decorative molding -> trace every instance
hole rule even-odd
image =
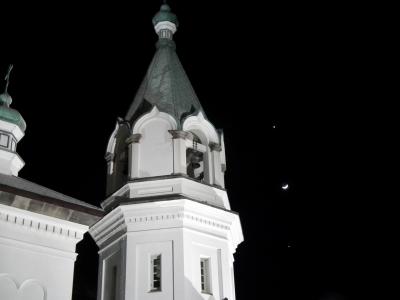
[[[155,222],[159,223],[160,221],[181,220],[187,219],[188,220],[196,223],[200,225],[205,225],[224,230],[230,230],[230,226],[228,226],[221,222],[213,221],[212,219],[200,216],[192,213],[184,212],[177,212],[179,213],[162,214],[133,217],[126,218],[126,223],[148,223]]]
[[[235,230],[235,222],[239,221],[237,214],[231,211],[223,210],[199,202],[186,199],[181,199],[177,200],[172,200],[167,203],[139,203],[122,205],[112,211],[100,221],[88,230],[98,246],[102,246],[113,243],[122,237],[128,232],[133,231],[158,230],[172,228],[190,228],[221,237],[221,231],[228,236],[232,235],[231,231]],[[195,212],[199,209],[198,205],[201,205],[202,214]],[[166,211],[157,213],[161,208],[162,211],[165,206]],[[170,222],[180,222],[178,224]],[[173,207],[174,211],[170,212]],[[147,213],[143,214],[146,209]]]
[[[0,134],[4,134],[11,135],[16,141],[17,139],[13,133],[11,132],[5,131],[0,129]]]
[[[15,137],[18,142],[24,137],[24,132],[20,129],[18,125],[8,122],[1,120],[0,121],[0,129],[2,130],[10,133]]]
[[[208,204],[219,208],[230,209],[229,201],[226,194],[226,190],[222,187],[214,184],[209,184],[192,178],[184,174],[175,174],[171,175],[167,175],[143,178],[135,179],[131,180],[117,191],[100,203],[100,205],[107,213],[122,203],[121,199],[117,199],[121,196],[132,199],[131,202],[140,201],[144,199],[151,199],[151,197],[162,197],[167,198],[175,193],[175,196],[179,194],[186,198],[198,201],[204,201]]]
[[[114,153],[115,147],[115,137],[117,133],[119,128],[119,124],[117,120],[114,130],[111,135],[108,142],[106,150],[106,153]]]
[[[140,133],[141,133],[143,128],[145,127],[147,123],[155,119],[162,120],[168,123],[169,124],[169,128],[173,129],[177,129],[177,124],[175,119],[170,115],[166,113],[162,112],[161,113],[155,105],[152,110],[138,119],[133,127],[132,132],[133,134]]]
[[[126,232],[126,225],[125,220],[120,208],[116,208],[102,219],[98,223],[94,225],[89,229],[89,233],[98,245],[101,245],[110,240],[113,241],[124,233]]]
[[[185,120],[182,127],[184,131],[191,131],[198,135],[200,139],[201,139],[203,144],[207,144],[211,142],[218,143],[219,141],[219,137],[217,132],[213,125],[207,120],[205,119],[203,114],[200,111],[197,116],[191,116],[185,119]]]
[[[212,142],[211,143],[210,141],[209,146],[212,152],[213,151],[218,151],[218,152],[222,151],[222,146],[220,144]]]
[[[24,280],[19,286],[18,282],[11,275],[3,273],[4,274],[0,274],[0,286],[6,282],[10,283],[9,288],[11,287],[15,291],[15,295],[19,300],[21,296],[24,296],[23,299],[28,299],[27,296],[29,296],[29,287],[32,286],[38,286],[43,294],[43,298],[42,296],[41,299],[36,298],[33,300],[46,300],[47,298],[47,291],[45,287],[39,280],[32,278]]]
[[[190,138],[191,134],[191,133],[185,131],[179,130],[169,130],[168,132],[171,134],[173,139],[185,139]]]
[[[173,34],[176,32],[177,28],[175,24],[169,21],[161,21],[156,24],[155,27],[154,27],[157,34],[162,30],[170,30],[172,33]]]
[[[114,156],[115,157],[114,153],[108,152],[107,152],[105,156],[105,159],[107,163],[108,163],[114,160]]]
[[[74,239],[80,241],[83,237],[83,233],[77,230],[73,230],[64,226],[57,226],[43,221],[39,221],[24,215],[20,215],[14,214],[7,212],[0,211],[0,222],[3,222],[9,225],[19,226],[22,229],[33,231],[38,233],[42,233],[44,232],[56,235],[60,237],[65,237]]]
[[[176,229],[188,230],[220,239],[228,241],[228,246],[231,253],[235,253],[237,247],[243,240],[243,233],[241,227],[239,216],[234,212],[215,208],[208,205],[185,199],[180,199],[162,202],[142,203],[129,204],[120,206],[113,210],[100,221],[90,228],[89,232],[99,247],[101,253],[126,237],[129,233],[150,232],[161,232],[165,230]]]
[[[141,138],[142,138],[142,134],[136,133],[138,134],[133,134],[129,137],[127,138],[125,142],[128,144],[135,143],[139,143]]]

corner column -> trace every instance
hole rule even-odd
[[[173,140],[173,174],[187,174],[186,150],[186,138],[188,137],[189,133],[184,131],[178,130],[169,130],[169,132],[172,136]]]
[[[224,179],[222,170],[222,166],[220,153],[222,149],[221,145],[216,143],[210,143],[209,145],[211,152],[212,161],[213,169],[213,181],[214,185],[216,185],[220,187],[224,187]]]
[[[139,143],[142,136],[141,134],[133,134],[125,141],[128,145],[129,149],[129,178],[132,179],[140,177],[140,171],[139,173],[140,167],[139,165],[140,151]]]

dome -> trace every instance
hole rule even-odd
[[[11,105],[12,101],[12,99],[10,95],[9,94],[5,92],[5,93],[0,94],[0,105],[4,105],[8,106]]]
[[[25,131],[26,127],[26,122],[18,111],[9,107],[9,106],[12,102],[12,99],[10,95],[6,93],[4,93],[0,95],[0,120],[2,120],[6,122],[12,123],[16,125],[23,131]]]
[[[177,17],[174,13],[171,12],[171,8],[166,4],[162,4],[160,10],[153,18],[153,25],[155,26],[157,23],[167,21],[174,23],[177,27],[178,26],[178,22]]]

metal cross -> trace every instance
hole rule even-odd
[[[5,77],[6,82],[5,89],[5,93],[7,93],[9,82],[10,74],[13,68],[13,66],[14,65],[10,64],[8,70],[8,71]]]

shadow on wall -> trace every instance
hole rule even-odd
[[[186,284],[185,283],[187,293],[185,299],[188,297],[187,299],[194,300],[231,300],[227,298],[217,298],[213,295],[210,295],[202,294],[194,287],[192,283],[189,279],[185,278]]]

